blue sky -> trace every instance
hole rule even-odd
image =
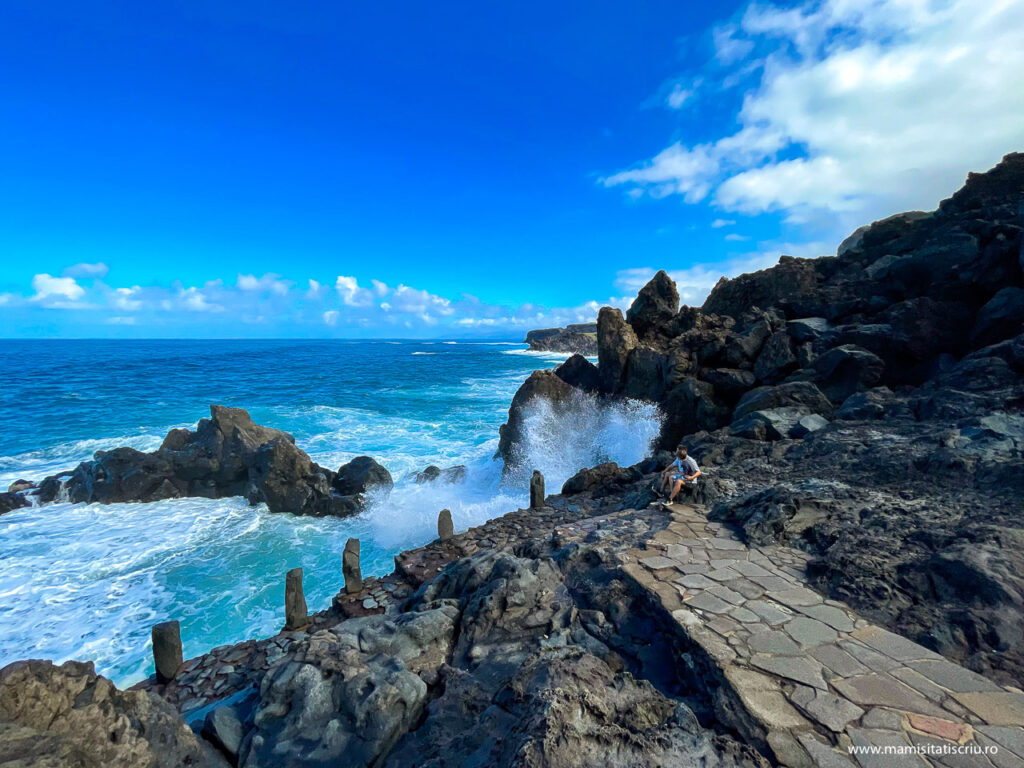
[[[893,0],[736,4],[666,2],[438,3],[109,2],[101,4],[6,0],[0,47],[0,336],[419,336],[515,338],[532,327],[591,319],[602,304],[626,305],[656,268],[671,270],[686,301],[698,305],[718,277],[769,265],[781,254],[824,255],[860,223],[908,208],[930,208],[959,185],[967,171],[988,168],[1008,151],[1024,149],[1024,13],[1021,2]]]

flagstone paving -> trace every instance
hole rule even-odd
[[[1024,691],[1002,687],[909,640],[864,620],[846,605],[825,598],[807,586],[804,575],[808,554],[782,546],[749,548],[722,524],[710,522],[699,508],[678,504],[668,507],[672,522],[639,548],[620,555],[622,569],[671,615],[694,652],[703,654],[703,684],[718,682],[712,697],[718,719],[758,745],[781,764],[798,768],[895,768],[899,766],[950,768],[1024,768]],[[851,747],[923,747],[928,754],[850,754]],[[999,747],[991,754],[953,754],[955,748]],[[572,537],[571,525],[562,534]]]

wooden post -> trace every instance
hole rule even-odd
[[[345,589],[348,594],[352,594],[360,592],[363,587],[363,580],[361,575],[360,558],[360,543],[358,538],[351,538],[347,541],[343,554],[343,573],[345,584]]]
[[[155,668],[158,682],[166,683],[174,679],[183,662],[183,650],[180,633],[180,623],[175,620],[157,624],[152,627],[152,642]]]
[[[303,568],[296,568],[287,572],[286,577],[285,606],[286,620],[284,630],[297,630],[309,625],[308,609],[303,590]]]

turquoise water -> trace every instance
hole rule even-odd
[[[373,498],[366,513],[350,519],[312,519],[273,514],[238,499],[182,499],[151,504],[101,505],[58,504],[12,512],[0,518],[0,666],[19,658],[87,659],[122,685],[152,673],[148,633],[153,622],[180,619],[187,657],[217,645],[272,634],[283,624],[284,573],[301,565],[310,610],[324,609],[341,586],[341,551],[348,536],[361,538],[364,575],[390,573],[395,553],[433,539],[439,509],[450,507],[458,531],[527,504],[526,483],[501,486],[501,463],[492,459],[514,390],[533,369],[554,366],[565,356],[528,353],[519,344],[379,341],[3,341],[0,372],[0,488],[19,478],[36,480],[89,459],[94,451],[123,445],[152,451],[171,427],[193,426],[213,402],[247,408],[258,423],[289,431],[317,463],[334,468],[357,455],[370,454],[390,470],[397,484],[390,496]],[[576,470],[607,459],[631,464],[646,455],[659,426],[654,407],[635,403],[604,410],[582,398],[573,412],[557,416],[541,406],[527,415],[529,465],[543,470],[552,493]],[[469,471],[465,483],[416,485],[408,475],[429,465],[466,464]]]

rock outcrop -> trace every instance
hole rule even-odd
[[[599,312],[597,383],[603,398],[630,397],[656,402],[665,416],[658,447],[671,450],[684,441],[706,472],[698,493],[715,506],[715,517],[741,525],[751,542],[785,541],[814,555],[809,567],[819,586],[871,617],[977,670],[1005,679],[1024,677],[1024,563],[1017,555],[1024,530],[1020,499],[1024,493],[1024,254],[1021,235],[1024,198],[1024,154],[1011,154],[987,174],[971,174],[965,186],[933,212],[900,214],[859,229],[830,258],[796,259],[785,256],[771,269],[719,281],[701,308],[674,308],[678,297],[666,273],[658,273],[625,315],[607,306]],[[614,465],[602,465],[570,479],[564,493],[623,494],[630,478]],[[517,397],[547,395],[529,381]],[[509,432],[501,455],[515,455],[515,435]],[[558,380],[582,390],[579,376]],[[563,401],[572,396],[559,386],[556,396]]]
[[[356,514],[364,508],[363,492],[377,486],[391,487],[388,471],[368,457],[360,457],[340,468],[337,473],[315,464],[288,433],[255,424],[244,409],[211,405],[211,417],[200,421],[196,430],[176,429],[169,432],[159,449],[149,454],[126,447],[97,452],[93,461],[83,462],[73,471],[45,478],[36,492],[41,503],[63,499],[77,503],[145,502],[184,497],[220,498],[240,495],[253,504],[266,503],[270,511],[312,516]]]
[[[96,675],[91,663],[69,662],[59,666],[46,661],[21,661],[0,669],[0,761],[8,765],[62,768],[179,768],[186,765],[201,768],[227,768],[228,764],[209,744],[196,738],[173,706],[154,694],[140,691],[119,691],[108,679]]]
[[[526,336],[525,342],[530,350],[579,354],[589,356],[597,355],[596,337],[597,329],[595,322],[587,324],[571,324],[563,328],[553,328],[529,331]]]

